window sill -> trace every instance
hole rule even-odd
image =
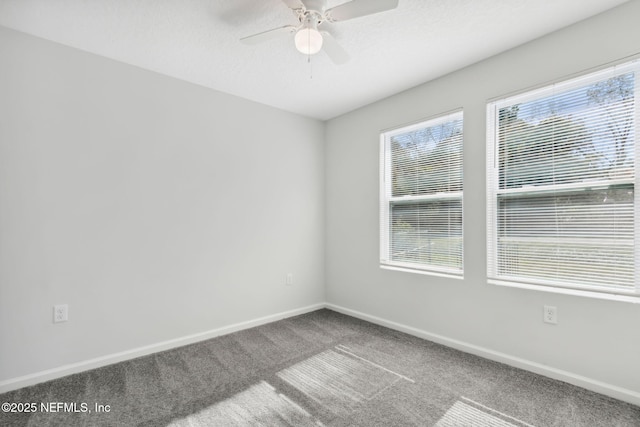
[[[560,294],[584,297],[606,300],[625,302],[637,304],[640,304],[640,295],[626,295],[575,289],[554,287],[548,286],[528,284],[514,282],[502,281],[488,278],[487,283],[499,286],[504,286],[539,291]]]
[[[462,273],[458,274],[443,272],[438,272],[436,271],[417,269],[397,266],[382,264],[380,266],[381,269],[397,271],[427,275],[432,276],[442,277],[463,280],[464,278]]]

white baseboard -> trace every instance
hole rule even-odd
[[[198,342],[246,329],[317,310],[327,307],[324,303],[316,304],[263,317],[211,330],[153,344],[87,360],[7,380],[0,381],[0,393],[6,392],[77,373],[132,359]]]
[[[545,365],[440,335],[329,303],[320,303],[309,306],[230,325],[223,327],[121,352],[71,364],[7,380],[0,382],[0,394],[5,392],[97,368],[201,341],[321,309],[325,308],[434,342],[469,353],[565,382],[633,404],[640,406],[640,393]]]
[[[616,386],[563,370],[558,369],[535,362],[457,340],[391,321],[333,304],[328,303],[324,306],[331,310],[399,331],[453,348],[491,360],[499,362],[571,384],[605,395],[639,406],[640,406],[640,393],[635,391]]]

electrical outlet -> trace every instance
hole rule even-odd
[[[559,323],[557,321],[557,307],[553,306],[549,306],[545,305],[543,309],[543,321],[546,323],[555,324]]]
[[[55,323],[64,322],[68,321],[68,307],[67,303],[62,305],[56,305],[54,306],[53,315],[53,322]]]
[[[285,285],[288,286],[292,286],[293,284],[293,275],[292,273],[288,273],[285,278]]]

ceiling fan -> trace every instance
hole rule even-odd
[[[322,49],[335,64],[343,64],[349,60],[349,55],[327,31],[317,29],[323,24],[343,21],[397,8],[399,0],[353,0],[326,10],[326,0],[282,0],[294,13],[299,21],[299,25],[288,25],[248,36],[239,40],[246,44],[257,44],[265,41],[295,33],[294,41],[297,50],[306,55],[314,55]]]

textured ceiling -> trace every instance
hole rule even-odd
[[[248,46],[239,42],[241,37],[288,24],[297,24],[297,19],[281,0],[0,0],[0,25],[217,90],[318,119],[328,119],[440,76],[621,4],[627,0],[399,0],[399,7],[394,10],[325,26],[352,57],[346,65],[334,65],[322,51],[309,59],[295,50],[292,37],[272,40],[259,45]],[[336,6],[346,0],[327,0],[328,7]]]

